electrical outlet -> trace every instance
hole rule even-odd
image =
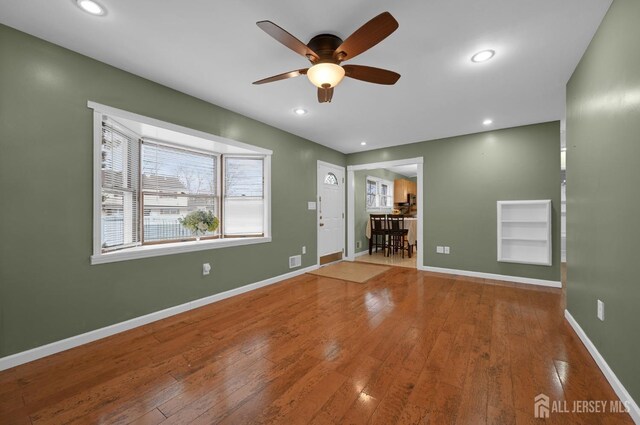
[[[211,266],[210,263],[204,263],[202,266],[202,272],[203,276],[205,276],[209,275],[211,270]]]
[[[442,246],[437,246],[436,248],[436,252],[441,254],[444,253],[444,247]]]
[[[359,249],[363,246],[362,245],[361,241],[356,241],[356,248]]]
[[[306,254],[306,246],[303,246],[302,249],[302,254]]]
[[[605,319],[604,302],[600,300],[597,300],[597,316],[599,320],[604,321]]]
[[[446,246],[444,248],[444,254],[450,254],[450,247]]]

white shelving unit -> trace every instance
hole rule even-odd
[[[497,201],[497,261],[505,262],[552,266],[551,215],[551,200],[524,200],[522,201]]]

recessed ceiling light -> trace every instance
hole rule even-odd
[[[495,51],[493,50],[485,50],[479,52],[475,54],[471,57],[471,61],[476,63],[483,62],[484,62],[490,59],[495,55]]]
[[[493,123],[493,120],[489,119],[485,119],[483,122],[483,125],[487,126]]]
[[[84,11],[90,14],[98,16],[102,16],[106,14],[106,9],[98,3],[92,0],[77,0],[77,5]]]
[[[301,116],[307,114],[308,111],[306,109],[300,108],[296,108],[295,110],[294,108],[294,113]]]
[[[363,146],[364,146],[368,143],[364,141],[359,144]]]

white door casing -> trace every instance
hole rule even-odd
[[[348,243],[348,250],[346,259],[351,261],[355,260],[355,176],[356,171],[386,168],[411,164],[417,164],[417,194],[419,205],[417,213],[417,248],[416,265],[418,270],[425,270],[424,263],[423,235],[424,185],[423,168],[424,160],[423,156],[422,157],[411,158],[374,163],[351,165],[347,166],[347,180],[348,194],[347,198],[348,214],[348,229],[347,233]]]
[[[320,257],[338,252],[344,252],[345,231],[344,220],[345,178],[345,168],[320,161],[318,161],[317,172],[317,211],[318,245],[318,265]]]

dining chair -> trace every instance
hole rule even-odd
[[[370,226],[371,232],[369,242],[369,255],[372,255],[374,245],[378,253],[378,247],[381,247],[386,256],[387,237],[389,233],[387,229],[386,214],[370,214]]]
[[[404,251],[406,250],[409,258],[411,258],[412,252],[411,245],[407,239],[408,232],[409,230],[405,227],[403,215],[387,215],[387,227],[390,241],[389,244],[389,252],[393,251],[394,255],[399,249],[402,253],[402,258],[404,258]]]

